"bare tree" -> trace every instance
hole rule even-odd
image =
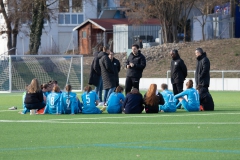
[[[184,42],[186,41],[187,29],[188,18],[194,4],[196,0],[184,0],[182,5],[183,9],[182,7],[181,12],[182,10],[181,15],[181,20],[179,22],[181,29],[182,27],[184,32],[184,36],[183,40]]]
[[[178,22],[183,8],[183,4],[184,0],[171,0],[173,1],[165,0],[140,0],[136,1],[132,0],[121,0],[120,4],[125,5],[128,10],[126,10],[128,18],[134,22],[134,23],[138,24],[148,19],[153,18],[157,18],[160,22],[159,26],[160,24],[162,27],[163,40],[165,43],[172,42],[178,42],[177,31]]]
[[[12,50],[9,53],[9,55],[14,55],[17,43],[17,36],[19,28],[19,23],[22,11],[19,9],[21,5],[21,2],[16,0],[4,0],[6,1],[0,0],[0,13],[2,14],[5,21],[5,25],[0,27],[1,31],[0,34],[2,34],[6,33],[7,35],[7,46],[8,50]]]
[[[201,14],[201,19],[195,18],[194,19],[198,21],[201,26],[202,32],[202,36],[204,42],[206,39],[204,29],[207,21],[208,15],[212,13],[212,8],[213,10],[214,6],[222,4],[227,1],[225,0],[197,0],[195,4],[194,5],[198,10]]]
[[[66,6],[66,4],[70,0],[31,0],[33,1],[25,0],[0,0],[0,12],[3,16],[5,21],[5,25],[0,28],[0,34],[7,33],[7,46],[8,50],[13,49],[11,48],[16,48],[17,42],[17,36],[20,30],[23,23],[29,25],[30,31],[30,42],[29,46],[30,54],[38,54],[38,50],[41,43],[42,30],[44,29],[44,24],[43,26],[45,20],[50,22],[52,20],[56,20],[57,16],[56,12],[60,10],[68,9],[74,6]],[[77,4],[81,3],[81,5],[84,3],[93,5],[94,0],[72,0],[73,4]],[[13,50],[8,54],[15,54],[15,50]]]

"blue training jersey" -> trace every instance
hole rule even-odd
[[[62,113],[61,104],[61,93],[51,92],[47,97],[45,110],[44,111],[44,115],[45,113],[54,114],[60,114]]]
[[[199,108],[200,104],[199,99],[199,95],[196,89],[192,88],[188,88],[190,89],[187,89],[184,91],[174,96],[176,99],[182,97],[186,96],[185,95],[187,96],[187,100],[189,108]]]
[[[160,107],[162,111],[163,110],[165,112],[175,112],[176,110],[176,98],[175,100],[174,95],[171,91],[167,90],[162,91],[161,93],[163,97],[165,102],[163,106],[162,104]]]
[[[122,106],[125,99],[124,95],[122,93],[118,93],[115,92],[111,93],[111,94],[108,99],[107,105],[107,109],[108,113],[122,113]],[[122,103],[120,101],[121,99]]]
[[[43,94],[46,98],[48,95],[48,94],[52,93],[50,92],[43,92]]]
[[[95,102],[100,99],[98,97],[98,96],[95,91],[90,91],[89,93],[85,92],[83,93],[81,97],[82,97],[83,106],[82,111],[82,113],[87,114],[94,114],[101,113],[100,109],[96,107],[96,106]]]
[[[30,112],[30,110],[26,108],[26,104],[24,103],[26,95],[26,92],[24,92],[22,96],[22,105],[23,109],[22,114],[27,114],[25,113]]]
[[[75,114],[79,113],[78,101],[76,93],[70,92],[63,92],[61,96],[62,96],[62,109],[64,114]]]

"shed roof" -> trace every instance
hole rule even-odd
[[[113,29],[113,25],[123,24],[128,25],[132,25],[134,24],[127,19],[89,19],[85,21],[73,29],[73,31],[80,29],[81,27],[88,23],[91,23],[97,26],[104,31],[112,31]],[[150,19],[142,23],[141,25],[147,24],[148,25],[160,25],[160,21],[157,19]]]

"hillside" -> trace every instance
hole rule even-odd
[[[189,71],[190,70],[195,70],[196,60],[195,53],[195,49],[199,47],[203,48],[210,60],[211,66],[211,70],[240,70],[240,39],[233,38],[235,39],[226,39],[212,40],[201,42],[191,42],[174,44],[174,43],[165,44],[148,48],[142,49],[142,53],[146,56],[147,61],[147,65],[143,73],[143,78],[165,78],[167,75],[167,70],[170,70],[170,66],[171,58],[169,52],[173,49],[178,49],[180,56],[184,61]],[[89,73],[90,67],[92,60],[92,56],[88,57],[84,57],[84,68],[86,76],[84,76],[84,80],[88,80]],[[123,64],[126,60],[126,54],[116,54],[115,57],[120,60],[121,64],[122,64],[122,68],[120,72],[120,78],[124,78],[126,75],[126,71],[123,66]],[[240,78],[240,73],[236,73],[232,74],[225,74],[225,77],[236,77]],[[221,77],[221,73],[211,73],[211,77]],[[189,74],[190,77],[193,77],[193,74]]]

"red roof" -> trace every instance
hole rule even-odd
[[[119,24],[128,25],[132,25],[134,24],[127,19],[89,19],[79,25],[73,29],[74,30],[72,31],[77,30],[87,23],[89,22],[92,23],[96,25],[100,28],[105,31],[113,30],[113,25],[121,25]],[[157,19],[149,19],[151,20],[147,20],[147,21],[142,23],[141,25],[147,24],[148,25],[160,25],[160,21]]]

